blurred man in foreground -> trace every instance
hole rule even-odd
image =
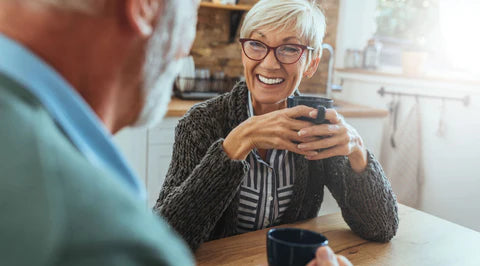
[[[144,188],[111,142],[111,134],[127,126],[145,126],[153,124],[163,116],[170,97],[171,86],[177,72],[177,59],[188,54],[195,32],[197,0],[1,0],[0,5],[0,174],[0,265],[154,265],[165,264],[186,265],[193,264],[192,256],[181,240],[169,229],[165,223],[146,208]]]

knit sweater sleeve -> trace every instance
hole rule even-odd
[[[192,250],[196,250],[201,243],[207,239],[225,210],[235,196],[245,174],[248,170],[248,164],[244,161],[231,160],[223,150],[223,140],[215,131],[216,126],[208,118],[188,116],[181,120],[176,128],[172,160],[159,197],[153,211],[162,215],[167,221],[184,239],[189,245]]]
[[[396,233],[399,221],[398,216],[398,210],[396,198],[386,177],[381,166],[371,153],[368,151],[368,161],[366,169],[361,173],[354,172],[350,165],[348,158],[344,156],[333,157],[324,161],[324,165],[327,176],[327,186],[341,208],[343,217],[346,222],[355,233],[366,239],[375,241],[386,242],[390,240]]]

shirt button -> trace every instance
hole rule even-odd
[[[272,195],[271,197],[270,195],[268,198],[269,201],[272,201],[273,199]]]

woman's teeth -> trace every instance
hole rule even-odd
[[[278,84],[284,81],[284,79],[278,78],[272,78],[274,79],[264,77],[260,75],[258,75],[259,80],[263,83],[270,85]]]

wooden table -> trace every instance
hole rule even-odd
[[[338,254],[344,255],[355,265],[476,265],[480,265],[480,233],[400,204],[399,209],[400,223],[397,235],[388,243],[375,243],[360,238],[351,231],[339,213],[322,216],[306,221],[279,227],[294,227],[307,229],[322,233],[329,239],[330,247]],[[266,229],[214,241],[206,242],[195,253],[198,265],[266,265],[266,233],[269,229]]]

